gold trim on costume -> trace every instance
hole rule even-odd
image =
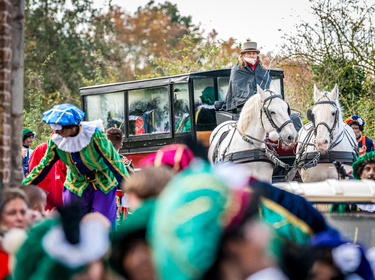
[[[163,151],[159,150],[158,150],[155,157],[154,164],[155,167],[160,167],[161,165],[162,160],[164,153]]]
[[[86,167],[91,171],[94,169],[92,168],[87,164],[89,163],[86,163],[85,158],[82,152],[82,150],[78,153],[80,153],[80,156],[81,160]]]
[[[127,175],[126,177],[124,173],[120,171],[116,165],[112,164],[112,160],[107,157],[105,153],[103,153],[103,152],[96,138],[97,137],[93,137],[94,140],[98,147],[98,148],[102,154],[112,166],[120,175],[126,179],[127,179]]]
[[[30,180],[25,184],[31,184],[32,181],[36,178],[42,173],[44,169],[48,167],[50,163],[54,159],[56,155],[56,151],[54,149],[56,148],[56,144],[55,144],[50,147],[51,152],[46,155],[44,155],[42,159],[45,157],[48,157],[49,154],[52,154],[52,157],[48,160],[47,164],[42,166],[39,171],[37,168],[36,170],[38,171],[34,174],[30,173],[26,178],[30,178]],[[38,168],[38,166],[35,167]]]
[[[176,172],[177,171],[179,170],[179,165],[181,161],[183,153],[185,149],[185,147],[183,146],[181,147],[180,145],[177,150],[174,157],[174,163],[173,168]]]
[[[312,236],[314,233],[310,226],[302,220],[300,219],[289,211],[279,204],[267,198],[263,197],[262,196],[261,201],[263,205],[281,215],[285,217],[289,223],[294,225],[298,227],[300,230],[309,235]],[[279,227],[284,226],[278,222],[277,222],[272,225],[275,225]]]
[[[83,190],[83,187],[84,189],[87,185],[86,182],[82,182],[84,183],[79,187],[76,187],[75,185],[76,179],[77,181],[78,175],[76,174],[74,174],[74,177],[71,184],[67,179],[65,182],[68,186],[70,191],[71,189],[74,190],[77,194],[81,194]]]
[[[79,170],[77,166],[75,165],[70,152],[66,152],[67,159],[69,166],[71,169],[72,170],[73,170],[72,166],[74,166],[74,167],[77,172],[77,173],[82,175]]]
[[[95,165],[97,168],[98,166],[98,170],[102,170],[102,168],[97,161],[96,161],[92,151],[91,144],[90,144],[87,146],[89,151],[90,157],[92,161]]]

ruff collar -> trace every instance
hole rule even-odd
[[[97,128],[97,126],[83,122],[82,121],[80,131],[77,136],[71,137],[63,137],[55,133],[54,133],[52,137],[52,141],[56,144],[59,149],[63,151],[72,153],[81,151],[81,150],[89,145],[91,141],[92,136],[95,132]]]

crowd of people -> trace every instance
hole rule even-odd
[[[339,231],[328,224],[320,212],[302,197],[292,194],[249,176],[240,166],[230,164],[211,166],[207,161],[204,149],[199,145],[172,144],[164,146],[141,162],[142,169],[135,172],[131,160],[119,154],[124,134],[121,129],[111,128],[106,131],[99,123],[83,121],[85,113],[71,104],[60,104],[44,113],[43,120],[53,131],[48,141],[31,150],[34,132],[28,129],[23,129],[23,146],[22,151],[24,179],[21,188],[4,190],[0,200],[0,279],[68,279],[79,280],[94,279],[161,280],[165,279],[182,280],[254,280],[263,279],[282,280],[375,279],[375,250],[347,240]],[[258,56],[259,52],[256,42],[246,42],[242,47],[238,62],[232,70],[225,108],[238,114],[245,100],[255,94],[257,83],[264,89],[269,87],[271,80]],[[353,178],[375,180],[375,154],[372,140],[361,135],[365,124],[361,117],[354,115],[345,121],[355,131],[361,155],[353,165]]]

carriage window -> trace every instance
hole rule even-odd
[[[216,118],[214,105],[215,99],[214,81],[213,78],[208,78],[206,79],[194,79],[194,92],[195,114],[195,119],[196,127],[198,131],[202,131],[211,130],[216,127]]]
[[[217,80],[219,93],[218,98],[220,100],[225,100],[229,85],[229,77],[218,77]]]
[[[163,87],[148,88],[146,89],[132,90],[128,92],[129,104],[129,135],[143,135],[155,133],[166,133],[170,131],[169,112],[170,111],[169,104],[169,99],[168,86],[161,86]]]
[[[98,119],[102,120],[105,128],[106,129],[110,127],[116,127],[122,129],[125,133],[125,129],[124,120],[125,120],[124,113],[124,95],[123,91],[118,93],[109,93],[96,95],[86,96],[85,99],[85,104],[86,120],[89,121],[98,120]]]
[[[189,94],[189,90],[188,83],[183,83],[185,84],[175,84],[173,89],[174,95],[174,104],[175,132],[177,133],[191,131],[190,115]]]
[[[280,77],[276,76],[271,76],[271,82],[270,89],[272,89],[281,94],[281,85],[282,81]]]

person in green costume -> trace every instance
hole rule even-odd
[[[114,225],[116,217],[116,193],[117,187],[122,181],[127,179],[129,175],[120,157],[104,133],[94,124],[82,122],[85,113],[73,105],[69,104],[62,104],[55,106],[43,114],[43,121],[51,126],[54,131],[54,133],[48,142],[48,146],[45,155],[40,162],[23,182],[23,185],[27,185],[32,184],[36,185],[44,179],[54,165],[60,158],[67,167],[67,174],[63,192],[63,204],[75,203],[79,203],[84,213],[98,212],[106,216]]]

